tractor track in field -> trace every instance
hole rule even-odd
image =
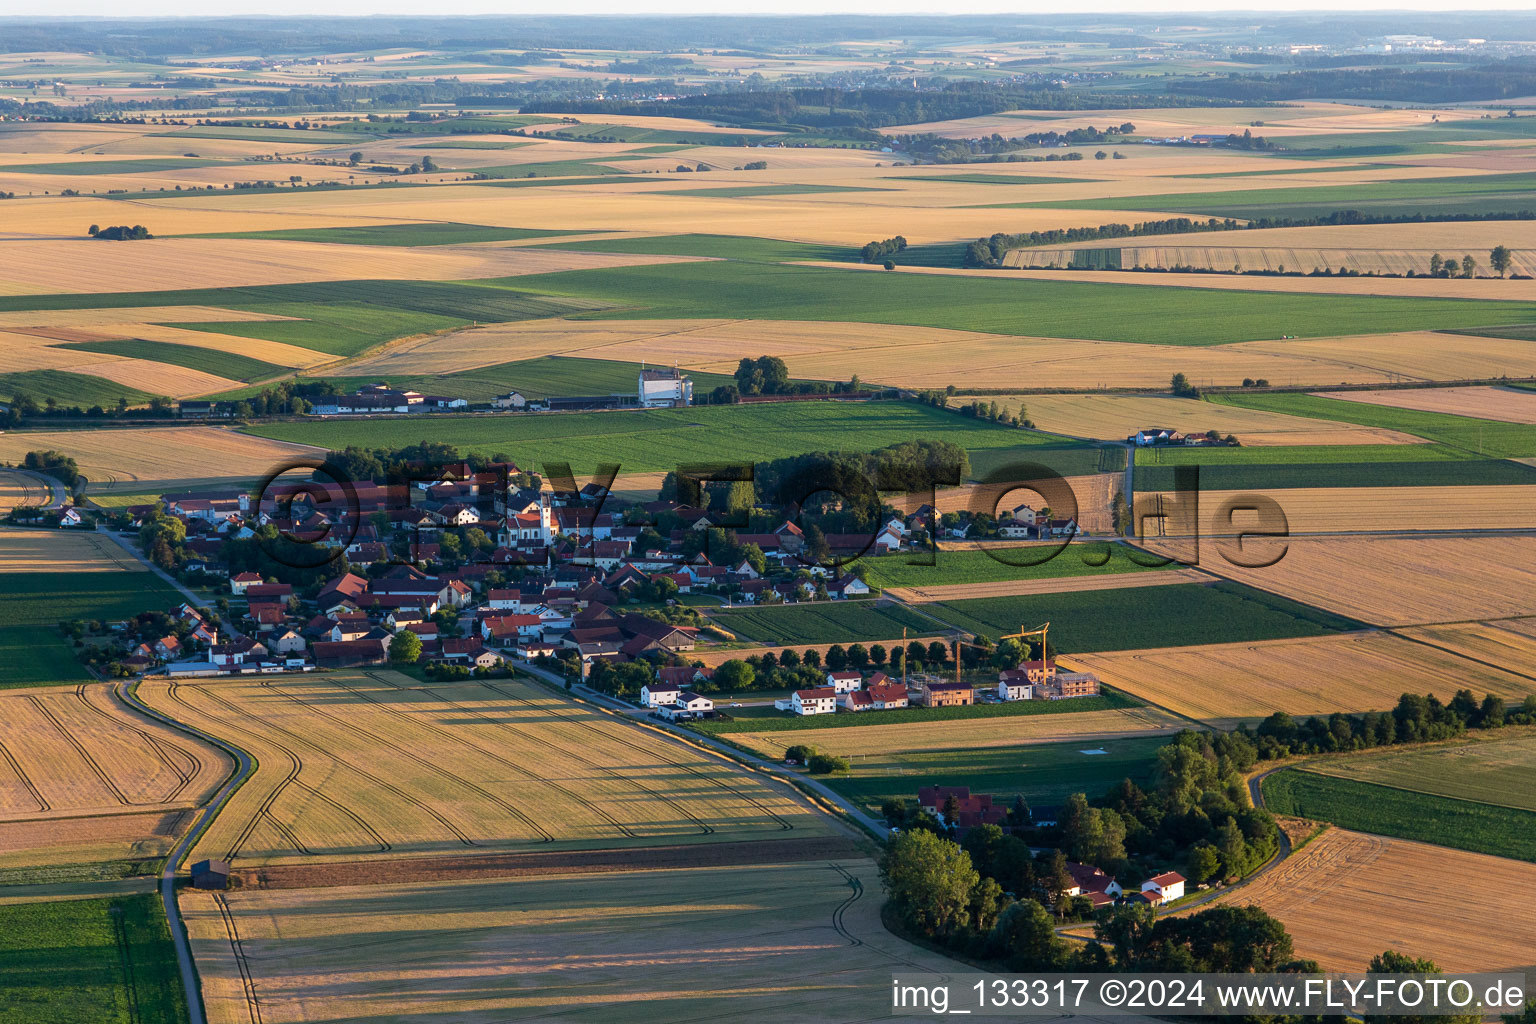
[[[666,754],[663,747],[658,747],[655,756],[663,762],[691,775],[714,788],[726,791],[762,812],[764,816],[778,823],[780,831],[791,831],[795,826],[776,812],[769,809],[759,798],[749,795],[720,777],[674,759]],[[588,712],[566,713],[558,708],[544,708],[536,702],[508,692],[488,680],[481,680],[483,685],[508,699],[539,710],[576,725],[581,725]],[[710,833],[718,831],[710,826]]]
[[[852,891],[849,896],[834,909],[832,916],[832,924],[835,931],[846,940],[850,946],[860,946],[864,943],[848,929],[844,921],[845,912],[864,895],[863,882],[842,866],[833,864],[833,869],[840,873],[848,882]]]
[[[259,998],[257,994],[253,975],[234,918],[222,893],[215,893],[213,899],[225,928],[230,945],[232,955],[237,967],[241,981],[244,999],[251,1024],[263,1024]]]
[[[51,804],[44,797],[24,770],[19,762],[4,744],[0,742],[0,753],[13,771],[19,781],[37,803],[39,812],[48,812],[52,810]]]
[[[180,796],[203,769],[203,762],[195,753],[167,744],[161,739],[129,721],[117,719],[90,701],[86,691],[87,683],[80,683],[75,690],[76,696],[85,707],[106,721],[139,735],[154,754],[179,780],[179,784],[160,799],[159,803],[170,803]],[[175,762],[174,754],[179,754],[192,762],[191,771],[185,770]]]
[[[225,859],[233,861],[263,819],[274,825],[293,845],[297,852],[307,855],[312,853],[292,831],[272,814],[272,807],[290,785],[298,786],[352,820],[379,845],[379,852],[389,852],[393,847],[377,830],[356,812],[298,779],[304,765],[302,758],[296,751],[254,728],[226,722],[233,728],[275,748],[290,761],[291,767],[287,775],[264,800],[227,853]],[[240,718],[253,719],[252,715],[216,694],[205,689],[199,691]],[[173,700],[196,715],[198,710],[174,692],[176,688],[173,683],[170,695]],[[271,723],[264,723],[304,743],[303,738]],[[352,767],[336,758],[341,766]]]
[[[67,741],[121,806],[146,806],[128,800],[109,775],[79,741],[76,737],[69,732],[51,709],[35,695],[28,695],[28,699],[43,716],[47,718],[59,735]]]

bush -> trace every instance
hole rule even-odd
[[[848,758],[818,753],[811,755],[807,763],[810,774],[829,774],[851,770],[851,764]]]

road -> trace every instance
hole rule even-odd
[[[69,492],[61,482],[51,477],[25,469],[6,469],[5,473],[12,475],[19,479],[26,490],[26,497],[30,499],[34,488],[40,489],[49,495],[48,500],[41,504],[28,503],[17,508],[38,509],[45,511],[57,511],[63,508],[69,496]]]
[[[208,604],[207,600],[186,587],[164,570],[150,561],[142,553],[132,535],[116,533],[108,530],[102,532],[130,553],[145,567],[159,576],[181,593],[194,608],[202,607]]]
[[[726,758],[762,772],[786,785],[792,785],[791,779],[811,790],[821,799],[835,806],[852,820],[877,837],[888,836],[889,829],[885,822],[868,814],[864,809],[836,792],[814,777],[802,773],[786,771],[780,763],[747,753],[711,737],[660,721],[648,720],[640,724],[671,734],[680,740],[697,747],[704,747]],[[619,713],[627,720],[633,721],[634,706],[618,701],[581,684],[577,684],[572,690],[590,702]],[[564,680],[559,674],[529,665],[519,665],[519,670],[525,671],[557,686],[564,686]]]
[[[191,846],[232,795],[249,777],[256,767],[254,761],[244,752],[193,727],[170,718],[147,706],[132,693],[127,684],[120,683],[114,688],[118,698],[135,710],[224,750],[236,760],[237,768],[203,808],[199,816],[168,855],[161,875],[160,890],[176,952],[187,1004],[190,1024],[206,1024],[200,987],[184,925],[179,912],[175,890],[177,867]]]

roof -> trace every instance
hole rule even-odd
[[[681,690],[681,686],[662,679],[657,681],[645,684],[643,688],[652,693],[665,692],[677,692]]]
[[[1146,881],[1159,886],[1166,886],[1186,882],[1185,878],[1177,872],[1165,872],[1149,879]]]
[[[821,687],[795,691],[795,696],[800,698],[803,701],[809,700],[830,699],[835,699],[836,693],[832,687]]]

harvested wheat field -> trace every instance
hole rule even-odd
[[[1414,842],[1373,836],[1334,827],[1268,873],[1221,900],[1232,905],[1256,904],[1282,921],[1293,938],[1297,955],[1315,959],[1325,971],[1363,971],[1372,957],[1387,949],[1433,960],[1445,972],[1526,970],[1536,965],[1536,915],[1518,911],[1479,913],[1475,924],[1452,928],[1448,923],[1469,921],[1467,879],[1475,879],[1478,890],[1523,893],[1536,886],[1536,865]],[[1369,942],[1361,942],[1360,922],[1370,922]]]
[[[1511,388],[1473,386],[1461,387],[1374,391],[1318,392],[1318,396],[1396,408],[1448,414],[1515,423],[1536,424],[1536,392]]]
[[[1370,632],[1314,638],[1072,656],[1071,663],[1097,674],[1104,683],[1188,718],[1220,723],[1263,717],[1279,710],[1297,716],[1392,709],[1403,692],[1434,693],[1447,702],[1457,689],[1470,688],[1479,695],[1492,692],[1515,704],[1536,691],[1536,681],[1387,633]],[[1525,637],[1527,652],[1536,649],[1536,641]]]
[[[0,470],[0,515],[6,514],[13,509],[47,504],[51,498],[51,489],[34,477],[24,474]],[[0,550],[3,550],[3,541],[0,541]],[[5,533],[0,533],[0,538],[6,537]]]
[[[141,697],[154,707],[250,751],[262,766],[199,841],[192,857],[215,856],[243,866],[333,858],[451,854],[528,849],[569,849],[792,838],[827,834],[828,822],[795,795],[658,734],[563,700],[531,684],[497,679],[422,687],[401,674],[374,670],[358,674],[176,685],[156,680],[141,686]]]
[[[1000,747],[1065,740],[1107,739],[1127,735],[1150,735],[1177,731],[1184,723],[1155,707],[1134,708],[876,725],[855,725],[814,729],[728,733],[730,741],[742,744],[767,757],[780,759],[788,746],[809,741],[830,754],[850,756],[961,748]]]
[[[0,528],[0,573],[25,572],[69,573],[107,571],[143,571],[143,565],[125,548],[100,533],[75,531],[47,531]]]
[[[0,240],[0,259],[9,269],[0,291],[14,294],[67,292],[82,293],[249,286],[314,281],[373,279],[410,280],[449,280],[503,277],[571,270],[679,262],[692,258],[622,254],[570,252],[544,249],[438,246],[423,248],[327,244],[269,239],[159,238],[116,245],[95,240]]]
[[[860,1022],[888,1019],[892,971],[952,972],[955,962],[890,935],[880,922],[881,884],[873,861],[853,857],[847,861],[502,880],[210,894],[187,891],[180,897],[212,1024],[249,1024],[248,995],[255,995],[264,1024],[325,1020],[409,1022],[551,1020],[622,1024],[708,1020]]]
[[[1346,423],[1240,408],[1181,398],[1092,395],[1031,395],[997,397],[999,404],[1013,412],[1015,403],[1021,403],[1040,429],[1070,436],[1119,441],[1152,424],[1170,426],[1188,435],[1214,430],[1223,435],[1234,434],[1247,446],[1278,445],[1375,444],[1422,443],[1423,439],[1401,432]],[[1536,408],[1536,394],[1531,394],[1532,405]]]
[[[324,454],[322,449],[250,436],[222,428],[198,426],[0,433],[0,461],[17,462],[31,450],[56,449],[76,459],[88,482],[86,493],[165,493],[217,482],[243,482],[257,479],[296,460],[312,460]]]
[[[138,861],[166,855],[175,837],[191,823],[189,811],[203,804],[235,768],[224,753],[127,708],[106,684],[87,683],[68,691],[57,688],[8,690],[0,698],[0,869],[54,867],[116,861]]]
[[[1149,586],[1212,582],[1214,578],[1196,569],[1170,569],[1162,572],[1059,577],[1043,579],[917,587],[899,587],[886,590],[885,595],[907,603],[926,603],[981,598],[1145,587]]]
[[[1404,636],[1484,664],[1497,666],[1530,678],[1536,678],[1536,618],[1521,618],[1504,620],[1402,628],[1396,631]]]
[[[1392,538],[1290,538],[1285,556],[1272,567],[1249,569],[1235,566],[1211,554],[1202,562],[1206,570],[1287,597],[1378,625],[1402,626],[1536,615],[1536,593],[1530,584],[1536,576],[1536,547],[1527,536]]]
[[[1425,261],[1434,250],[1458,259],[1469,251],[1480,262],[1479,273],[1487,273],[1487,252],[1499,244],[1513,245],[1521,241],[1530,229],[1526,222],[1490,220],[1429,223],[1325,225],[1302,227],[1252,229],[1224,235],[1221,245],[1244,249],[1312,249],[1357,250],[1370,252],[1423,251]],[[1147,237],[1096,240],[1073,244],[1073,249],[1153,246],[1157,238]],[[1331,172],[1317,177],[1335,185],[1345,180],[1369,180],[1367,173]],[[1285,180],[1311,179],[1311,174],[1288,174],[1266,183],[1266,187],[1281,186]],[[1166,236],[1168,246],[1181,247],[1189,245],[1188,236]],[[1399,180],[1398,168],[1377,166],[1373,171]],[[1293,264],[1290,269],[1302,269],[1302,264]]]
[[[1279,488],[1260,492],[1281,506],[1292,535],[1319,533],[1530,529],[1536,527],[1536,495],[1525,485],[1478,485],[1472,486]],[[1231,536],[1259,523],[1254,513],[1235,512],[1230,520],[1221,514],[1226,503],[1234,500],[1239,508],[1253,491],[1200,491],[1200,512],[1205,537]],[[1162,526],[1170,536],[1181,527],[1171,520]],[[1138,506],[1150,495],[1138,495]]]

